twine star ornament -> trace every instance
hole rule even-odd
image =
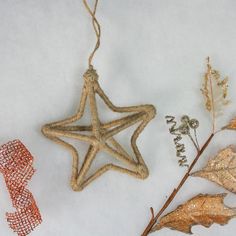
[[[137,178],[142,179],[147,178],[149,174],[148,169],[137,146],[136,141],[138,137],[150,120],[154,118],[156,111],[154,105],[144,105],[125,107],[117,107],[112,103],[101,88],[98,82],[98,75],[91,65],[84,75],[84,83],[79,108],[75,115],[72,116],[63,120],[44,125],[42,129],[42,132],[46,137],[68,149],[71,153],[73,158],[72,165],[71,187],[75,191],[81,191],[89,184],[103,174],[109,170],[113,170],[128,174]],[[105,165],[98,169],[91,176],[86,176],[95,158],[100,151],[106,152],[119,161],[127,166],[126,168],[110,163]],[[122,118],[117,119],[104,123],[99,118],[98,109],[96,101],[96,95],[98,95],[104,102],[108,108],[117,113],[128,114]],[[114,137],[117,134],[135,124],[139,124],[138,125],[131,137],[131,147],[135,156],[129,155],[123,147],[118,143]],[[77,149],[71,144],[63,140],[63,138],[70,138],[85,142],[89,144],[89,147],[82,164],[79,170],[79,155]],[[84,113],[86,102],[88,102],[91,115],[91,125],[72,125],[81,119]]]

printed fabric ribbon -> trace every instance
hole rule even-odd
[[[16,212],[12,213],[6,213],[7,220],[11,229],[19,235],[17,236],[25,236],[29,234],[32,230],[42,222],[41,216],[38,208],[32,194],[26,187],[29,181],[33,175],[35,171],[33,167],[33,157],[23,144],[19,140],[15,140],[1,146],[0,147],[0,171],[3,175],[12,201],[13,207],[16,208]]]

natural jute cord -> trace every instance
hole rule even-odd
[[[99,23],[95,16],[96,14],[98,2],[98,0],[95,0],[94,10],[92,11],[88,4],[86,0],[83,0],[84,5],[87,10],[91,16],[92,18],[92,22],[93,26],[97,39],[97,41],[94,49],[90,55],[88,60],[88,64],[90,68],[92,65],[92,60],[96,51],[97,51],[100,46],[101,30],[100,24]]]

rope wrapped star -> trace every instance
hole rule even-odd
[[[151,105],[145,105],[126,107],[118,107],[113,104],[102,90],[98,82],[98,76],[92,65],[92,60],[100,45],[101,30],[100,25],[95,15],[97,10],[98,0],[96,0],[93,9],[88,5],[87,0],[83,0],[84,5],[92,19],[92,23],[97,40],[95,47],[88,59],[89,68],[84,75],[84,83],[79,108],[75,115],[66,119],[43,126],[42,132],[45,136],[68,149],[71,153],[73,158],[72,167],[71,186],[74,191],[81,191],[94,180],[109,170],[113,170],[128,174],[137,178],[143,179],[147,178],[149,174],[148,169],[136,144],[136,140],[145,127],[149,122],[155,116],[156,112],[155,107]],[[113,163],[107,164],[98,169],[94,174],[87,176],[90,168],[96,156],[101,151],[106,152],[122,163],[127,165],[127,168],[112,164]],[[96,100],[96,95],[98,95],[105,103],[108,108],[117,113],[128,114],[122,118],[103,123],[99,118]],[[128,154],[124,148],[118,143],[114,137],[117,134],[135,124],[139,124],[131,137],[131,147],[134,153],[134,157]],[[82,164],[79,170],[79,157],[77,149],[71,144],[63,140],[63,138],[70,138],[85,142],[89,144],[89,147]],[[85,126],[73,124],[82,118],[87,100],[88,102],[91,115],[91,125]]]
[[[137,178],[143,179],[147,178],[149,174],[148,169],[137,146],[136,141],[138,137],[150,120],[154,118],[156,111],[154,105],[145,105],[125,107],[117,107],[112,103],[101,88],[98,82],[98,75],[91,65],[84,75],[84,83],[79,108],[76,114],[66,119],[43,126],[42,131],[45,136],[68,149],[72,154],[73,158],[71,182],[71,186],[74,191],[81,191],[85,187],[104,173],[109,170],[113,170],[128,174]],[[91,176],[87,176],[90,167],[96,156],[101,150],[109,154],[127,166],[127,168],[112,164],[113,163],[107,164],[100,168],[93,174]],[[128,114],[122,118],[116,119],[106,123],[102,123],[99,118],[96,100],[96,95],[98,95],[105,103],[108,108],[117,113]],[[137,123],[138,125],[131,137],[131,146],[135,157],[133,157],[127,153],[123,147],[118,143],[114,137],[115,135],[124,130]],[[63,140],[62,138],[70,138],[85,142],[89,144],[89,147],[84,160],[79,171],[79,157],[78,152],[73,145]],[[84,113],[86,102],[87,100],[88,102],[91,114],[91,125],[86,126],[78,125],[73,125],[73,123],[81,119]]]

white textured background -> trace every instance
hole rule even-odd
[[[81,76],[87,68],[87,57],[95,42],[90,20],[81,0],[0,0],[0,143],[19,138],[28,146],[35,158],[35,165],[37,172],[30,183],[30,188],[34,194],[42,213],[43,223],[31,234],[37,236],[93,236],[136,236],[140,234],[150,217],[149,207],[160,208],[166,197],[177,184],[185,170],[178,167],[175,155],[175,150],[164,119],[165,114],[174,114],[179,117],[183,114],[188,114],[199,119],[201,123],[199,130],[201,143],[206,139],[210,131],[210,119],[204,109],[200,92],[201,80],[205,67],[205,58],[209,55],[214,66],[230,78],[230,96],[233,104],[225,113],[222,124],[232,118],[236,113],[236,49],[236,0],[121,0],[117,1],[101,0],[98,9],[98,18],[102,26],[102,45],[95,58],[94,64],[100,76],[100,84],[116,105],[131,105],[143,103],[152,103],[158,108],[158,115],[143,132],[139,140],[140,149],[150,170],[150,177],[144,182],[119,173],[111,172],[105,174],[82,192],[73,192],[69,186],[71,157],[68,151],[55,144],[41,135],[40,128],[44,123],[67,117],[73,113],[77,107],[83,82]],[[173,210],[177,205],[199,193],[219,193],[225,190],[205,180],[196,178],[188,181],[168,210]],[[0,236],[13,236],[4,217],[6,211],[12,211],[8,194],[1,176],[0,181]],[[215,154],[219,149],[231,144],[236,144],[236,133],[227,132],[219,135],[209,147],[196,168],[202,167],[208,157]],[[236,220],[232,220],[227,226],[214,225],[209,229],[197,226],[192,229],[196,236],[219,235],[235,236]],[[183,234],[166,229],[152,235],[169,236],[178,236]],[[100,155],[92,170],[94,170],[110,157]],[[231,194],[226,198],[227,205],[236,206],[236,197]],[[108,118],[110,114],[102,108],[103,117]],[[189,148],[189,160],[195,154]],[[79,150],[85,151],[83,144]],[[122,142],[126,141],[124,134]]]

